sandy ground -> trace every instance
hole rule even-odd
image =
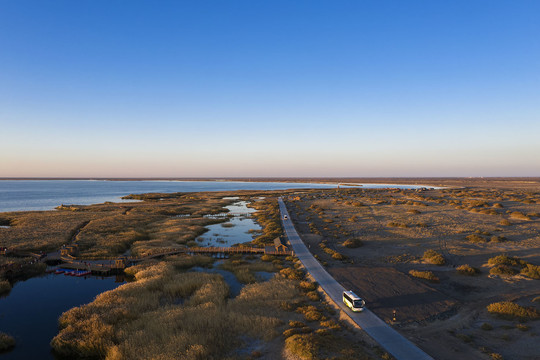
[[[487,259],[502,254],[518,257],[535,265],[540,265],[540,189],[535,181],[520,180],[518,187],[507,189],[513,182],[501,180],[490,182],[485,189],[479,187],[462,189],[417,191],[365,190],[335,190],[290,197],[287,204],[299,232],[312,251],[345,286],[356,290],[367,299],[371,310],[389,322],[393,310],[397,310],[397,328],[438,359],[466,359],[489,358],[492,353],[500,354],[506,359],[538,359],[539,321],[528,321],[526,330],[517,328],[517,321],[500,320],[487,313],[486,306],[496,301],[509,300],[540,309],[539,303],[534,303],[530,300],[540,294],[540,280],[533,280],[521,275],[503,277],[490,275]],[[436,250],[446,258],[446,264],[442,266],[433,265],[421,260],[426,249]],[[432,283],[409,276],[409,270],[431,271],[440,279],[440,283]],[[481,270],[481,275],[471,277],[458,274],[455,267],[467,263]],[[352,250],[341,245],[348,238],[359,238],[364,245]],[[348,257],[345,261],[335,260],[321,248],[321,244]],[[480,329],[484,321],[493,326],[491,332]],[[482,242],[471,242],[470,235],[478,236]]]

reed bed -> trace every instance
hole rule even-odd
[[[69,357],[105,359],[169,359],[217,359],[241,345],[245,338],[269,340],[279,334],[278,327],[283,324],[287,314],[281,308],[282,302],[296,302],[301,295],[295,281],[279,277],[264,282],[247,285],[235,299],[228,299],[229,288],[220,275],[195,272],[179,272],[172,261],[144,267],[131,268],[135,281],[99,295],[92,303],[69,310],[61,316],[59,321],[61,332],[50,342],[57,353]]]

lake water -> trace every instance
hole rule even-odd
[[[249,242],[253,239],[252,235],[248,230],[253,230],[257,231],[261,229],[260,225],[255,222],[249,215],[256,211],[255,209],[247,207],[248,202],[244,201],[238,201],[230,205],[224,207],[230,211],[226,214],[234,215],[227,222],[218,224],[210,225],[206,227],[209,231],[198,237],[197,240],[200,246],[204,246],[229,247],[235,244]]]
[[[49,343],[58,332],[58,318],[66,310],[93,301],[96,295],[115,288],[121,284],[115,277],[100,278],[94,277],[84,278],[60,275],[48,274],[49,275],[34,278],[16,283],[8,296],[0,299],[0,330],[16,338],[17,344],[11,352],[0,354],[0,360],[17,359],[54,359]]]
[[[0,212],[38,210],[49,210],[63,204],[89,205],[108,201],[121,202],[121,197],[127,195],[154,192],[170,193],[175,192],[224,191],[247,190],[273,190],[319,188],[335,188],[336,185],[329,184],[260,182],[216,181],[104,181],[82,180],[0,180]],[[387,187],[406,188],[417,188],[422,186],[407,185],[363,184],[362,188],[383,188]]]

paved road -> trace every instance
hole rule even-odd
[[[287,236],[294,250],[295,254],[313,277],[323,289],[342,310],[369,335],[381,346],[389,353],[399,360],[409,360],[433,359],[383,321],[368,309],[358,313],[353,312],[343,304],[342,297],[342,293],[345,289],[335,280],[311,254],[297,233],[291,220],[286,207],[280,197],[279,204],[282,217],[282,222]],[[287,220],[284,219],[284,215],[287,215]]]

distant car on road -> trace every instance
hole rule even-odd
[[[288,218],[288,216],[286,215],[284,215],[284,220],[287,220]]]
[[[344,291],[343,294],[343,301],[352,311],[357,312],[363,311],[365,306],[365,301],[354,293],[353,291]]]

